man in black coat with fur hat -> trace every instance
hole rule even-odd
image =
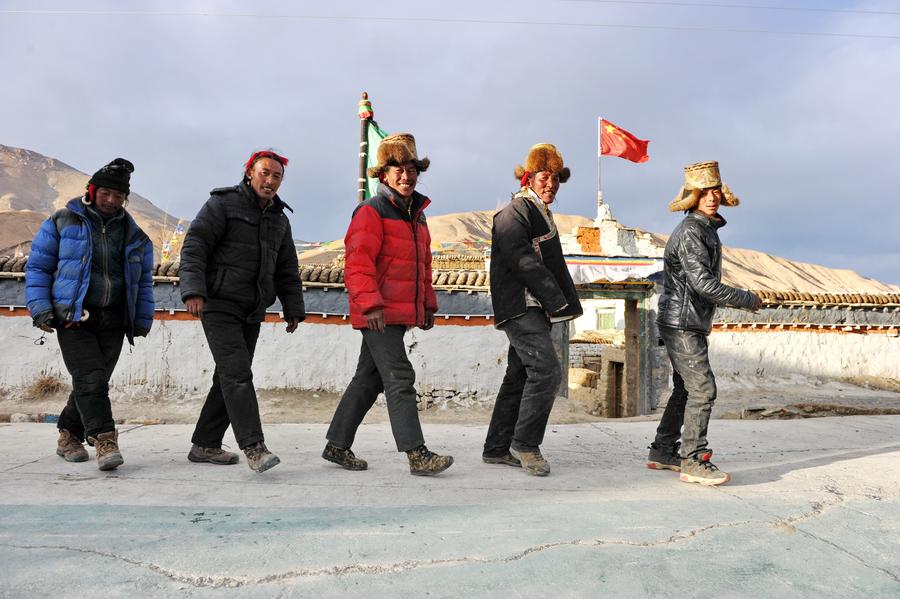
[[[514,173],[522,187],[509,204],[495,214],[493,221],[490,283],[495,326],[506,333],[510,341],[507,370],[496,400],[483,452],[485,463],[521,466],[529,475],[546,476],[551,470],[539,449],[562,376],[562,368],[551,337],[551,324],[578,318],[582,310],[574,284],[566,266],[556,226],[549,207],[555,199],[560,184],[568,180],[570,173],[555,145],[543,143],[532,147],[523,166],[519,166]]]

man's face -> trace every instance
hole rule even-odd
[[[398,166],[390,166],[386,167],[381,180],[404,198],[410,197],[413,193],[417,184],[418,170],[414,163],[411,161]]]
[[[277,192],[282,182],[284,170],[282,164],[271,158],[262,158],[254,163],[249,175],[251,187],[260,199],[268,201],[273,199]]]
[[[124,192],[104,187],[100,187],[95,190],[94,197],[94,208],[101,214],[108,217],[116,215],[123,206],[127,196]]]
[[[717,215],[718,209],[723,198],[723,194],[720,187],[715,187],[703,191],[699,199],[697,210],[706,216],[711,218]]]
[[[554,201],[559,188],[560,183],[558,174],[547,171],[542,171],[533,175],[531,179],[530,187],[547,206]]]

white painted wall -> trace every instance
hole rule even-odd
[[[254,379],[258,389],[293,388],[342,392],[354,373],[362,336],[348,325],[302,324],[293,335],[285,334],[284,324],[263,323],[254,362]],[[497,392],[505,370],[508,344],[505,335],[491,326],[464,326],[440,325],[429,331],[411,330],[405,337],[411,361],[417,373],[417,387],[420,392],[442,389],[476,393],[477,399],[489,399]],[[126,343],[111,382],[116,391],[185,394],[204,393],[209,387],[214,366],[201,325],[196,321],[157,321],[148,339],[138,339],[131,351]],[[0,388],[26,387],[43,374],[52,374],[68,381],[68,376],[54,335],[47,335],[43,346],[33,344],[41,335],[27,317],[3,317],[0,321],[5,342],[0,348]]]
[[[615,328],[618,330],[624,330],[625,326],[624,320],[625,300],[589,299],[581,299],[583,315],[574,320],[574,333],[580,333],[587,330],[596,330],[598,321],[597,309],[609,309],[614,310]]]
[[[900,380],[900,338],[881,334],[867,335],[801,332],[714,332],[710,338],[710,353],[713,370],[722,377],[732,377],[781,376],[797,374],[820,377],[874,376]],[[284,333],[284,324],[263,323],[254,368],[256,386],[261,389],[291,388],[343,392],[355,368],[362,336],[347,325],[302,324],[294,335]],[[430,331],[411,330],[405,339],[416,374],[419,393],[443,390],[457,392],[484,402],[495,397],[506,367],[507,336],[490,326],[437,326]],[[149,339],[138,339],[131,352],[126,344],[112,380],[116,392],[137,396],[144,393],[175,397],[206,393],[214,366],[200,324],[195,321],[156,321]],[[0,388],[24,388],[46,373],[68,380],[55,336],[49,334],[44,345],[34,345],[40,334],[27,317],[0,317],[0,328],[5,342],[0,347]]]
[[[736,332],[714,331],[710,337],[710,361],[714,372],[729,376],[788,375],[799,374],[820,377],[873,376],[900,380],[900,337],[894,337],[884,334],[848,334],[825,332]]]

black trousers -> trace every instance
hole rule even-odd
[[[119,358],[125,337],[124,318],[121,307],[105,308],[89,308],[89,319],[70,328],[60,327],[55,330],[65,365],[72,378],[72,389],[67,402],[59,417],[58,428],[67,431],[80,440],[115,430],[109,394],[109,381]]]
[[[551,336],[551,325],[543,309],[531,308],[522,316],[500,325],[510,341],[507,370],[496,399],[484,447],[483,456],[498,457],[508,452],[511,447],[517,450],[534,451],[542,442],[549,417],[562,376],[562,371]]]
[[[363,337],[357,369],[337,408],[326,436],[331,443],[340,447],[348,448],[352,446],[357,429],[381,392],[385,393],[390,423],[398,451],[407,451],[425,444],[417,409],[417,395],[414,387],[415,373],[407,355],[403,339],[407,327],[400,325],[388,325],[383,333],[362,329]]]
[[[220,448],[225,433],[230,423],[239,448],[243,448],[264,440],[256,392],[253,383],[252,362],[260,330],[260,322],[247,322],[236,316],[222,312],[204,312],[201,318],[203,328],[216,365],[210,390],[203,406],[192,437],[192,442],[202,447]]]

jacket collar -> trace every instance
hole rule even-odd
[[[145,232],[141,229],[129,212],[123,208],[122,213],[125,222],[126,230],[126,244],[131,242],[134,238],[141,236],[149,239]],[[71,212],[75,214],[87,222],[91,220],[86,210],[87,206],[83,204],[80,197],[75,197],[66,204],[66,208]]]
[[[258,196],[246,180],[236,186],[240,193],[255,205],[258,206]],[[285,208],[293,213],[293,209],[276,194],[273,199],[270,205],[270,209],[275,209],[282,212]]]
[[[394,190],[383,183],[379,183],[376,193],[374,197],[380,197],[385,199],[402,211],[406,212],[406,204]],[[413,218],[418,218],[419,215],[431,202],[429,198],[415,191],[414,191],[409,200],[412,207],[412,211]]]
[[[711,218],[695,210],[688,213],[688,217],[704,225],[717,230],[725,226],[727,222],[725,218],[721,214],[717,214],[717,218]]]

